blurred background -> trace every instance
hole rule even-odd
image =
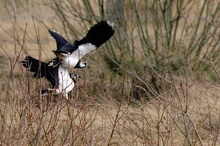
[[[56,57],[51,50],[57,49],[55,41],[48,33],[48,29],[54,29],[71,42],[83,38],[91,26],[102,20],[109,20],[115,22],[115,34],[109,41],[82,59],[88,63],[88,68],[69,71],[79,73],[82,77],[70,95],[73,108],[77,110],[76,105],[80,106],[80,112],[85,116],[93,117],[87,108],[91,108],[98,113],[109,104],[110,108],[100,114],[94,116],[93,122],[89,118],[88,123],[92,125],[102,125],[101,132],[106,133],[95,138],[91,135],[82,140],[82,135],[75,139],[77,145],[177,145],[204,145],[208,143],[212,145],[220,145],[219,136],[219,85],[220,29],[220,2],[216,0],[109,0],[34,0],[0,0],[0,74],[1,92],[0,125],[7,122],[9,126],[2,126],[0,130],[6,135],[2,139],[2,144],[11,144],[23,141],[26,145],[53,144],[71,144],[71,139],[75,133],[100,131],[95,127],[90,129],[78,130],[71,133],[63,132],[68,138],[62,139],[58,133],[49,135],[46,131],[36,132],[44,126],[40,121],[47,120],[39,113],[47,113],[49,117],[51,111],[47,111],[51,105],[45,104],[44,99],[38,98],[37,91],[44,87],[48,87],[48,83],[44,80],[35,80],[20,64],[23,55],[27,54],[46,62]],[[25,141],[22,137],[26,134],[18,134],[17,140],[13,138],[12,127],[20,124],[13,124],[16,118],[8,118],[15,115],[21,118],[21,111],[31,107],[32,111],[25,111],[29,116],[36,112],[39,112],[38,123],[34,123],[38,128],[33,128],[35,132],[29,132],[30,136]],[[53,105],[57,110],[56,115],[62,115],[65,120],[76,114],[70,112],[74,109],[65,109],[67,116],[60,113],[58,109],[66,107],[63,100]],[[52,125],[57,129],[61,128],[57,122],[48,126],[48,131],[52,130]],[[36,98],[39,100],[40,112],[34,106]],[[51,135],[60,140],[50,140]],[[4,143],[4,138],[12,140]],[[108,117],[108,112],[115,116]],[[80,116],[74,118],[81,121]],[[11,112],[6,112],[12,106]],[[109,122],[109,126],[102,126]],[[128,131],[123,132],[123,128]]]

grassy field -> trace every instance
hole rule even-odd
[[[108,145],[125,146],[129,145],[160,146],[175,146],[220,145],[219,131],[220,127],[220,105],[219,68],[219,45],[218,41],[220,32],[215,26],[219,26],[219,21],[212,21],[210,13],[217,17],[220,13],[214,11],[219,9],[219,1],[208,2],[206,6],[200,1],[195,0],[183,5],[185,9],[181,10],[179,23],[172,24],[173,29],[169,28],[169,23],[162,23],[175,14],[168,17],[169,13],[162,13],[155,11],[153,1],[138,1],[134,4],[130,0],[125,3],[125,21],[122,26],[115,19],[116,27],[115,36],[107,43],[94,52],[83,58],[88,64],[88,68],[70,71],[78,72],[82,76],[71,93],[69,101],[59,96],[51,96],[43,97],[39,96],[38,91],[49,86],[45,79],[33,79],[32,74],[22,67],[20,62],[24,55],[27,54],[45,61],[51,60],[54,56],[51,50],[55,49],[56,45],[53,39],[48,33],[47,29],[56,29],[70,40],[80,39],[94,21],[102,18],[98,1],[93,1],[91,5],[94,10],[95,18],[87,12],[85,1],[76,1],[72,2],[74,9],[69,12],[70,1],[68,0],[57,6],[50,0],[44,2],[24,0],[12,1],[1,0],[0,21],[0,123],[0,145]],[[64,16],[60,15],[62,11],[69,18],[68,23],[64,21]],[[178,13],[174,2],[170,11]],[[199,15],[203,5],[205,10]],[[164,5],[163,1],[154,1]],[[63,5],[67,9],[58,9]],[[138,15],[146,17],[139,19]],[[159,17],[152,17],[155,13]],[[123,25],[129,26],[124,29]],[[199,26],[197,20],[201,21]],[[148,50],[144,49],[147,45]],[[189,16],[187,12],[191,12]]]

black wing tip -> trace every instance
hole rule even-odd
[[[112,21],[106,20],[108,21],[102,20],[104,21],[101,21],[96,24],[92,27],[90,29],[87,34],[85,38],[84,38],[80,41],[77,43],[80,44],[90,43],[94,45],[98,48],[100,46],[112,37],[115,31],[114,28],[114,23]]]
[[[32,61],[32,57],[28,55],[26,56],[25,57],[22,61],[21,59],[21,62],[23,67],[28,68],[30,69],[32,64],[31,59]]]
[[[53,32],[54,33],[55,32],[51,29],[48,29],[48,31],[50,34],[51,36]]]
[[[53,37],[56,41],[57,37],[59,37],[63,38],[58,31],[57,31],[53,29],[48,29],[48,31],[52,37]]]
[[[59,34],[59,32],[53,29],[48,29],[48,31],[51,35],[51,33],[55,33]]]
[[[114,26],[114,22],[113,22],[109,20],[106,21],[106,22],[112,29],[113,31],[115,27]]]
[[[114,32],[115,26],[114,22],[109,20],[103,20],[99,22],[92,27],[94,27],[98,28],[98,27],[103,29],[104,27],[106,30],[110,30],[110,28],[112,32]]]
[[[26,68],[29,68],[29,61],[28,61],[30,56],[28,55],[26,56],[25,57],[25,58],[21,60],[22,65]]]
[[[29,71],[34,73],[34,77],[36,78],[40,77],[41,79],[44,75],[45,77],[45,69],[47,68],[46,66],[47,64],[38,60],[39,59],[36,59],[28,55],[21,61],[21,62],[23,66],[29,70]]]
[[[28,55],[27,54],[23,60],[26,60],[27,61],[30,56]]]

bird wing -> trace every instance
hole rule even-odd
[[[87,43],[79,45],[77,50],[73,52],[70,56],[72,58],[78,58],[79,61],[82,57],[90,52],[94,51],[97,47],[94,45],[90,43]]]
[[[55,39],[57,46],[57,50],[52,51],[55,53],[56,52],[62,51],[62,53],[67,53],[73,50],[73,45],[67,41],[67,40],[54,30],[48,30],[51,36]]]
[[[72,56],[77,56],[75,55],[80,54],[79,59],[80,59],[85,55],[92,51],[93,51],[99,47],[112,37],[114,33],[114,26],[112,22],[108,21],[102,21],[91,27],[91,28],[83,39],[79,41],[75,41],[74,44],[74,48],[79,48],[73,52],[75,54]]]
[[[43,62],[40,61],[30,56],[26,56],[24,60],[22,60],[22,64],[25,68],[29,68],[30,71],[34,73],[34,77],[41,77],[39,78],[45,77],[52,85],[54,88],[57,84],[58,86],[59,81],[58,76],[58,66],[54,67],[53,66],[49,67],[47,63]]]
[[[24,60],[22,60],[22,65],[26,68],[30,68],[28,69],[32,72],[34,72],[34,77],[39,77],[41,78],[45,76],[45,71],[47,67],[47,64],[36,59],[30,56],[26,56]]]
[[[53,88],[56,87],[57,88],[59,84],[58,70],[59,66],[59,65],[55,67],[48,67],[48,71],[46,77],[49,82],[50,80],[51,85],[52,83]]]
[[[60,35],[54,31],[49,31],[53,37],[54,37],[57,42],[58,46],[62,46],[67,45],[64,47],[58,47],[60,48],[54,51],[55,55],[62,54],[62,56],[64,56],[72,54],[73,52],[78,50],[78,49],[84,53],[83,56],[99,47],[113,36],[114,32],[114,25],[112,22],[108,21],[102,21],[90,28],[85,37],[79,41],[76,40],[72,46],[68,41],[67,41]],[[63,49],[60,49],[61,48]]]
[[[84,38],[78,42],[80,44],[91,43],[91,44],[96,46],[96,48],[100,47],[100,46],[113,36],[114,32],[114,26],[113,22],[107,21],[102,21],[98,23],[92,27],[90,29]]]

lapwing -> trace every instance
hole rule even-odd
[[[70,68],[74,68],[77,64],[79,68],[82,68],[86,66],[86,63],[80,61],[82,57],[91,52],[95,50],[103,44],[113,36],[114,32],[114,23],[109,21],[102,21],[90,28],[90,29],[84,38],[79,41],[77,40],[72,44],[69,42],[57,32],[53,30],[48,30],[51,36],[55,39],[57,47],[57,50],[53,50],[53,51],[57,57],[51,61],[49,65],[52,66],[57,64],[61,64],[63,67]]]
[[[44,62],[38,60],[30,56],[26,56],[24,60],[22,60],[22,64],[24,67],[29,69],[29,71],[33,72],[35,78],[42,78],[44,77],[51,83],[52,87],[42,91],[41,93],[50,92],[55,92],[55,94],[62,94],[67,100],[68,98],[68,93],[73,89],[77,79],[78,75],[74,73],[70,74],[69,73],[67,68],[66,68],[61,65],[51,66]],[[81,66],[79,64],[75,66],[77,67]]]

